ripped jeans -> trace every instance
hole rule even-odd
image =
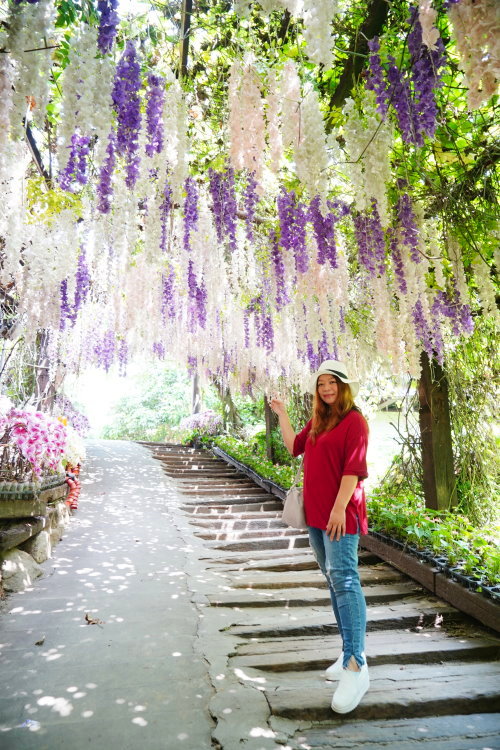
[[[359,534],[346,534],[338,540],[331,541],[326,531],[308,526],[310,544],[319,566],[327,581],[333,609],[343,644],[343,666],[346,667],[353,655],[360,668],[366,662],[362,655],[365,650],[366,616],[366,604],[360,581],[358,570],[358,550]]]

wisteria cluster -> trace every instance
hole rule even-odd
[[[184,249],[189,253],[191,249],[190,244],[190,234],[196,230],[198,223],[198,194],[195,181],[192,177],[188,177],[185,183],[185,192],[186,194],[184,202]]]
[[[133,188],[139,176],[139,135],[141,124],[141,101],[139,93],[141,87],[140,66],[136,50],[132,41],[128,40],[125,50],[117,66],[112,94],[112,98],[117,117],[117,126],[116,145],[117,153],[124,157],[126,161],[126,184],[128,188]]]
[[[105,159],[100,170],[99,181],[97,187],[98,200],[97,207],[100,212],[104,214],[110,213],[111,205],[111,197],[113,192],[112,183],[112,176],[114,171],[116,159],[115,153],[116,141],[115,132],[111,130],[108,138],[108,142]]]
[[[81,189],[81,187],[87,184],[88,178],[87,163],[88,161],[90,137],[86,136],[82,136],[75,132],[71,139],[70,155],[66,166],[59,176],[59,184],[62,189],[67,191],[74,192]]]
[[[367,86],[375,92],[378,111],[382,117],[386,116],[390,103],[394,109],[403,138],[407,142],[421,147],[424,142],[424,134],[432,138],[435,133],[438,111],[434,92],[441,86],[440,71],[445,61],[443,41],[438,34],[431,48],[424,43],[422,28],[417,7],[412,7],[408,21],[410,29],[408,36],[408,49],[411,57],[410,64],[410,75],[400,70],[393,55],[387,55],[387,72],[385,78],[380,53],[380,44],[377,36],[369,42],[370,56],[370,73]]]
[[[230,249],[234,251],[236,247],[237,206],[234,185],[234,171],[231,167],[222,172],[218,172],[212,169],[209,170],[209,189],[212,200],[212,208],[217,236],[218,241],[222,243],[227,238]]]
[[[419,252],[419,231],[417,226],[411,198],[407,192],[401,193],[396,207],[397,217],[399,222],[402,242],[409,250],[411,259],[417,264],[422,260]]]
[[[287,191],[283,188],[277,199],[277,205],[280,224],[280,243],[284,250],[293,253],[295,261],[295,267],[298,273],[306,273],[308,269],[309,263],[306,241],[306,234],[307,212],[305,206],[296,199],[295,191]]]
[[[383,275],[385,272],[385,257],[386,253],[385,240],[385,235],[380,222],[380,218],[376,201],[373,199],[371,212],[354,216],[353,219],[360,263],[368,270],[370,276]]]
[[[183,430],[195,431],[203,435],[215,435],[220,433],[223,428],[223,421],[221,416],[212,410],[206,410],[194,414],[181,420],[179,427]]]
[[[99,16],[99,23],[98,46],[99,50],[103,55],[111,51],[117,31],[117,27],[119,22],[119,16],[117,12],[118,0],[98,0],[97,4]]]
[[[75,407],[71,401],[60,393],[55,400],[55,404],[58,409],[78,435],[85,437],[90,429],[90,423],[87,417]]]
[[[167,249],[168,229],[168,221],[172,207],[172,190],[169,182],[167,178],[164,186],[162,198],[159,209],[161,233],[159,246],[162,252],[165,253]]]
[[[151,73],[148,77],[148,84],[146,113],[147,131],[148,141],[145,147],[146,154],[151,157],[156,153],[161,153],[163,149],[164,139],[164,129],[162,117],[165,98],[165,80],[160,76]]]
[[[285,277],[285,269],[281,250],[277,239],[276,232],[273,231],[270,236],[271,252],[271,259],[273,264],[276,287],[276,293],[275,298],[277,311],[281,310],[290,300],[287,291]],[[245,339],[249,341],[249,324],[248,317],[245,315]]]
[[[330,201],[328,207],[330,211],[324,217],[320,206],[320,197],[316,196],[310,203],[308,213],[309,219],[313,225],[314,233],[318,249],[317,262],[321,265],[328,262],[332,268],[337,268],[337,252],[335,240],[335,225],[336,217],[332,209],[333,205]]]
[[[243,199],[246,212],[245,223],[247,239],[251,242],[253,242],[253,225],[256,206],[258,202],[258,196],[256,191],[257,183],[254,172],[248,174],[247,184],[244,193]]]

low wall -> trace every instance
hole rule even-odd
[[[70,513],[65,501],[68,494],[68,487],[64,477],[60,477],[40,491],[28,490],[22,485],[9,484],[0,489],[0,597],[5,593],[20,591],[31,585],[36,578],[43,574],[40,564],[51,557],[52,547],[60,540],[69,521]]]

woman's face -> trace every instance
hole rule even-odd
[[[336,401],[338,394],[338,383],[334,375],[324,374],[318,377],[317,386],[318,393],[320,397],[327,405],[331,405]]]

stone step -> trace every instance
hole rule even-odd
[[[261,573],[257,578],[256,571],[240,573],[236,578],[233,573],[231,587],[234,589],[265,590],[310,587],[324,588],[326,584],[325,578],[316,565],[316,569],[290,571],[285,573]],[[387,565],[383,565],[379,567],[360,567],[360,576],[362,585],[367,586],[384,583],[402,582],[407,579],[404,575]]]
[[[268,529],[256,528],[246,531],[240,530],[228,531],[222,530],[218,532],[200,531],[194,533],[196,537],[209,541],[235,541],[249,539],[253,539],[263,540],[267,538],[287,536],[295,536],[299,532],[281,523]]]
[[[387,605],[368,605],[367,610],[367,631],[406,629],[407,628],[420,632],[449,627],[452,624],[464,622],[464,615],[443,601],[426,596],[419,598],[410,598],[404,602],[393,602]],[[304,611],[294,610],[293,620],[277,621],[276,610],[270,606],[268,611],[261,609],[255,623],[247,614],[245,624],[235,624],[228,629],[231,634],[242,638],[255,639],[275,638],[279,639],[337,634],[338,630],[331,609],[327,608],[321,614],[308,608]]]
[[[219,542],[207,542],[207,546],[213,545],[215,549],[248,551],[266,549],[283,549],[287,550],[299,547],[305,547],[309,546],[309,541],[308,536],[301,535],[298,531],[296,536],[284,537],[275,537],[268,539],[256,539],[245,541],[241,541],[227,542],[223,544]]]
[[[271,508],[278,508],[282,510],[283,506],[281,501],[275,499],[270,495],[265,495],[259,500],[258,496],[244,496],[236,497],[230,496],[229,502],[224,502],[220,499],[209,496],[205,498],[194,497],[186,494],[184,502],[182,507],[197,506],[204,509],[214,507],[222,509],[226,512],[238,512],[242,510],[256,509],[258,506],[268,510]],[[233,508],[234,511],[228,510]]]
[[[219,488],[215,487],[211,488],[207,488],[197,487],[196,489],[182,486],[178,486],[178,490],[183,494],[189,494],[192,499],[216,496],[226,497],[225,496],[238,498],[244,496],[253,498],[254,497],[268,498],[270,497],[269,493],[264,492],[260,487],[233,487]]]
[[[269,499],[264,502],[247,502],[243,500],[235,504],[224,504],[217,501],[206,501],[201,504],[198,502],[189,503],[186,499],[180,507],[183,511],[193,517],[206,517],[211,514],[216,518],[221,514],[227,515],[232,513],[236,515],[249,512],[258,513],[280,513],[283,507],[281,501],[277,500]]]
[[[435,663],[453,660],[470,661],[494,661],[500,659],[500,647],[498,639],[485,634],[477,634],[471,626],[468,635],[463,635],[459,638],[450,637],[445,631],[441,630],[415,632],[407,630],[377,631],[368,633],[366,640],[366,651],[369,668],[390,664],[397,668],[401,665],[421,663]],[[249,667],[267,672],[323,671],[335,660],[342,647],[340,636],[322,636],[278,641],[238,644],[236,652],[232,657],[234,665],[243,668]],[[398,645],[397,656],[394,652],[394,642]]]
[[[199,519],[191,523],[202,529],[207,529],[206,533],[215,535],[221,533],[226,533],[228,534],[236,532],[267,530],[273,528],[282,529],[284,525],[276,513],[268,514],[267,518],[260,517],[247,519],[236,517],[232,519],[222,520]]]
[[[246,590],[235,592],[226,591],[206,596],[211,606],[220,607],[248,608],[271,607],[287,608],[292,607],[328,607],[332,605],[328,591],[325,585],[325,591],[321,592],[316,588],[302,588],[299,593],[294,590],[286,590],[274,589],[270,591],[252,590]],[[401,602],[412,597],[421,596],[422,592],[413,582],[401,582],[403,583],[382,585],[375,584],[365,588],[364,593],[367,605],[377,603]]]
[[[406,717],[447,715],[452,711],[463,714],[493,711],[498,709],[500,697],[499,684],[499,669],[497,664],[464,662],[448,663],[444,671],[442,664],[398,666],[397,662],[393,665],[370,668],[370,688],[357,708],[348,716],[363,720],[400,718],[403,713]],[[327,721],[332,719],[331,702],[332,686],[324,681],[319,674],[315,680],[299,672],[286,674],[286,685],[266,679],[263,687],[273,716],[303,721]]]
[[[498,747],[498,738],[500,734],[500,713],[446,715],[435,717],[426,715],[424,723],[421,718],[410,718],[368,721],[339,718],[335,721],[333,711],[329,721],[310,728],[301,728],[298,734],[303,747],[312,750],[416,750],[416,744],[429,750],[492,750]]]

